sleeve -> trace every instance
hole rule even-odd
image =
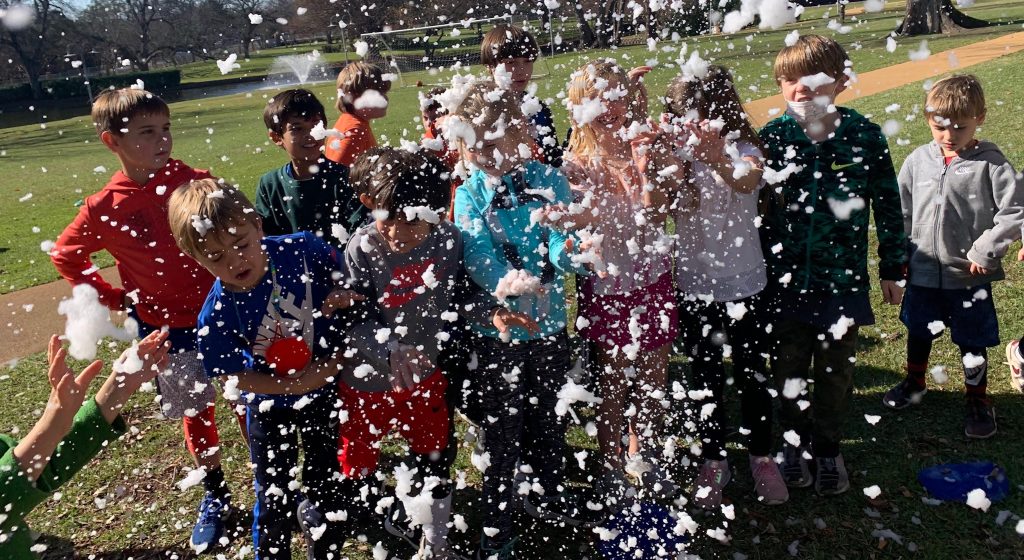
[[[572,239],[578,248],[580,242],[573,234],[554,228],[549,228],[548,258],[554,267],[561,272],[571,271],[578,274],[589,275],[589,271],[582,265],[573,263],[570,254],[565,247],[567,240]],[[551,168],[550,173],[546,178],[549,184],[555,192],[556,202],[567,205],[572,203],[572,192],[564,175],[558,170]]]
[[[489,327],[494,327],[491,320],[492,312],[501,305],[494,296],[472,281],[467,271],[461,254],[462,248],[461,234],[455,233],[460,236],[457,245],[460,250],[458,268],[456,276],[453,302],[458,306],[457,311],[465,320]]]
[[[114,440],[126,431],[126,426],[121,416],[117,417],[112,425],[107,423],[94,399],[89,399],[76,414],[70,433],[59,444],[46,468],[35,483],[37,487],[48,494],[54,491],[71,479],[83,467],[110,441]]]
[[[348,282],[352,289],[366,297],[365,301],[359,302],[350,309],[351,326],[349,331],[351,343],[364,361],[375,369],[380,374],[390,377],[390,344],[398,341],[391,333],[384,339],[378,337],[386,327],[377,308],[379,297],[370,266],[369,258],[361,247],[361,239],[365,234],[359,232],[351,238],[345,252],[345,261],[348,274]]]
[[[967,255],[969,260],[987,269],[997,269],[1010,244],[1021,237],[1021,227],[1024,222],[1024,180],[1008,161],[999,165],[989,164],[988,171],[993,200],[997,209],[992,227],[984,231],[973,244]]]
[[[465,184],[456,190],[455,203],[455,224],[463,233],[463,257],[465,268],[472,280],[490,294],[497,290],[498,283],[508,271],[508,267],[499,266],[498,250],[480,212],[476,207]]]
[[[884,280],[900,281],[906,279],[906,241],[898,181],[887,142],[876,127],[874,143],[878,145],[869,168],[868,187],[874,214],[878,240],[879,270],[879,279]]]
[[[8,519],[23,519],[35,507],[46,499],[47,494],[39,489],[24,475],[14,455],[14,450],[18,442],[5,435],[0,437],[7,448],[0,458],[0,502]]]
[[[254,207],[257,213],[262,219],[262,227],[264,235],[269,236],[285,235],[292,232],[283,227],[280,222],[281,214],[280,209],[275,208],[271,195],[272,188],[264,178],[261,178],[257,187]]]
[[[911,154],[904,162],[902,166],[897,179],[900,193],[903,221],[904,232],[907,237],[908,243],[908,248],[910,248],[912,243],[911,236],[913,229],[914,216],[913,215],[914,202],[913,197],[913,188],[914,184],[912,159],[915,154]]]
[[[212,378],[254,369],[255,364],[251,349],[243,346],[240,342],[245,340],[238,319],[232,318],[230,313],[217,314],[207,311],[212,306],[206,305],[197,320],[198,336],[198,350],[207,376]],[[221,308],[234,305],[220,300]]]
[[[63,231],[50,254],[51,259],[61,276],[74,285],[85,283],[91,285],[97,290],[100,303],[113,310],[122,310],[126,290],[111,285],[101,276],[91,260],[92,255],[104,249],[101,243],[103,236],[96,231],[96,225],[91,215],[90,205],[87,201],[81,208],[77,216]]]

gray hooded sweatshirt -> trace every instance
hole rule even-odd
[[[997,146],[990,142],[983,141],[957,156],[946,167],[941,149],[935,142],[917,148],[904,162],[898,177],[905,228],[910,244],[909,282],[916,286],[949,289],[964,289],[1005,278],[1001,262],[1010,244],[1021,237],[1021,227],[1024,222],[1024,182]],[[972,276],[969,271],[972,262],[988,270],[988,274]]]

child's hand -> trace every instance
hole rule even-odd
[[[888,280],[881,280],[881,289],[885,303],[893,305],[897,305],[901,303],[904,290],[896,281]]]
[[[321,309],[322,314],[326,317],[329,317],[339,310],[343,310],[352,306],[358,301],[365,301],[366,297],[354,291],[337,288],[329,293]]]
[[[700,123],[688,123],[687,128],[691,134],[699,140],[699,144],[692,146],[694,159],[709,164],[723,163],[726,159],[725,148],[725,140],[721,135],[720,131],[712,128],[705,121]]]
[[[633,119],[640,122],[648,116],[648,95],[647,90],[642,80],[643,76],[652,70],[652,66],[640,66],[630,70],[627,75],[632,84],[632,88],[636,94],[631,104],[634,110]]]
[[[87,393],[89,385],[102,369],[103,362],[97,359],[90,364],[77,376],[66,363],[67,350],[63,347],[58,336],[52,335],[49,342],[47,355],[49,366],[48,374],[51,390],[43,418],[51,421],[51,425],[64,434],[69,430],[75,416],[81,407]]]
[[[110,423],[115,420],[128,400],[143,384],[155,378],[161,370],[165,369],[170,346],[167,342],[168,333],[164,331],[154,331],[138,343],[136,347],[125,350],[115,362],[114,371],[106,380],[97,392],[95,399],[98,406],[105,419]],[[140,368],[130,372],[124,371],[120,365],[137,358],[143,362]]]
[[[983,267],[971,261],[969,272],[972,276],[976,276],[985,275],[989,274],[989,269]],[[1018,253],[1018,259],[1021,260],[1021,253]],[[1024,249],[1021,250],[1024,252]]]
[[[389,358],[389,363],[392,373],[392,386],[395,391],[411,390],[425,378],[427,374],[433,372],[434,366],[426,355],[412,345],[398,344],[397,348],[391,351]]]
[[[535,320],[528,316],[520,312],[515,312],[503,307],[498,307],[495,311],[492,317],[493,326],[498,329],[500,333],[504,334],[514,327],[520,327],[526,329],[529,334],[536,335],[540,333],[540,329]]]

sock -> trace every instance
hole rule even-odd
[[[985,398],[987,391],[987,349],[983,348],[969,347],[960,346],[964,368],[966,395],[970,398]]]
[[[912,363],[908,362],[906,366],[907,374],[907,380],[919,389],[926,389],[926,380],[927,362],[921,363]]]
[[[206,475],[203,481],[205,491],[210,493],[219,498],[226,500],[230,498],[223,471],[221,467],[217,467],[207,471]]]

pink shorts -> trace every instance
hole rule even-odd
[[[652,350],[674,341],[678,332],[678,311],[675,300],[671,274],[665,272],[652,285],[619,295],[594,295],[590,282],[584,280],[581,284],[578,314],[589,321],[589,325],[579,329],[580,336],[610,348],[621,348],[638,342],[640,350]],[[639,332],[634,334],[630,328],[631,318],[636,315]]]

